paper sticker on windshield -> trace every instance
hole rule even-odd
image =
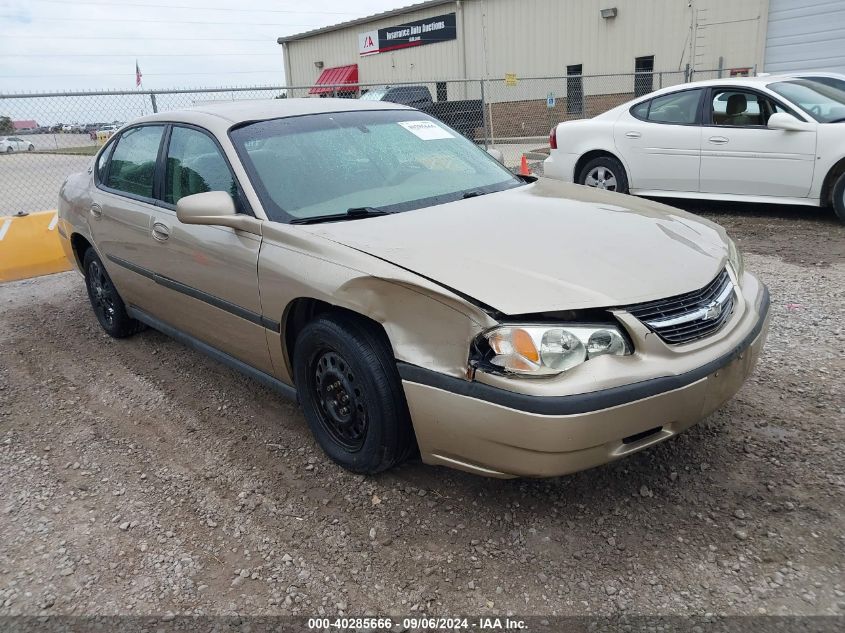
[[[448,138],[454,138],[453,135],[443,128],[431,121],[420,120],[422,121],[408,121],[398,122],[398,124],[418,137],[423,140],[432,140]]]

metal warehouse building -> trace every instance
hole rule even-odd
[[[278,39],[283,48],[287,85],[303,86],[321,83],[386,84],[435,80],[518,77],[556,77],[575,74],[591,75],[692,69],[698,71],[741,69],[776,71],[798,69],[845,70],[845,2],[841,0],[596,0],[431,0],[380,14]]]

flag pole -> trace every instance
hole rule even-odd
[[[136,87],[139,91],[139,95],[141,96],[141,116],[144,116],[144,101],[143,94],[141,94],[142,89],[143,91],[142,74],[136,57],[136,71],[135,75],[136,83]]]

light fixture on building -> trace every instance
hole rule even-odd
[[[314,64],[317,69],[322,69],[324,66],[324,62],[322,61],[315,61]]]
[[[601,9],[600,14],[603,19],[608,19],[617,17],[617,10],[616,6],[611,8]]]

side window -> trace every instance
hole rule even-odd
[[[752,92],[722,89],[713,91],[713,99],[711,103],[711,115],[713,124],[724,126],[762,126],[770,114],[771,107],[768,101]]]
[[[649,122],[684,124],[696,124],[701,91],[699,88],[660,96],[651,100],[647,118]]]
[[[106,186],[121,191],[143,197],[152,198],[156,162],[160,143],[165,126],[150,125],[130,129],[124,132],[118,140],[117,145],[113,151],[107,178]]]
[[[237,202],[237,187],[233,176],[224,158],[214,141],[205,133],[189,128],[174,126],[171,133],[166,162],[164,196],[164,202],[175,204],[184,196],[211,191],[227,191]]]

